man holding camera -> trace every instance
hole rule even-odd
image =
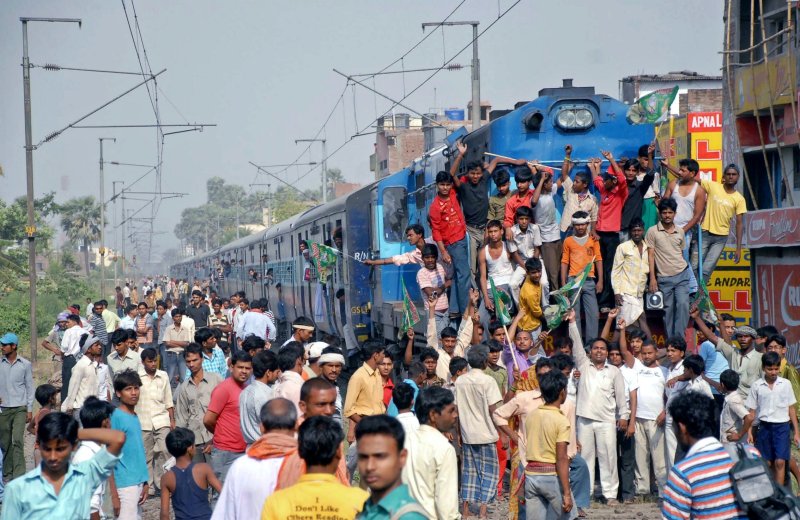
[[[674,224],[677,205],[674,199],[663,199],[658,203],[659,223],[648,230],[644,242],[652,253],[649,257],[649,291],[654,294],[660,290],[663,294],[663,305],[666,336],[683,336],[689,317],[689,294],[690,272],[688,265],[683,255],[685,244],[684,230]]]
[[[638,319],[638,324],[649,338],[650,334],[644,314],[643,296],[647,283],[650,270],[649,263],[649,250],[644,241],[644,221],[640,218],[635,218],[630,221],[629,229],[630,239],[622,243],[617,249],[614,256],[611,274],[611,283],[615,297],[615,304],[620,310],[620,316],[629,324],[634,324]]]

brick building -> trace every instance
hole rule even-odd
[[[699,112],[720,111],[723,102],[722,76],[709,76],[690,71],[679,71],[658,75],[647,74],[624,77],[619,83],[619,97],[624,103],[631,104],[637,99],[656,90],[675,87],[676,84],[679,88],[678,95],[671,107],[671,114],[676,115],[684,115],[690,112]]]

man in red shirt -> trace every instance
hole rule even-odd
[[[503,226],[505,230],[506,240],[513,240],[513,234],[511,229],[515,223],[516,210],[522,206],[531,207],[531,200],[533,192],[530,188],[530,183],[536,171],[535,167],[528,163],[528,169],[519,168],[515,173],[514,177],[517,188],[506,202]]]
[[[589,167],[592,174],[593,182],[599,193],[600,200],[597,223],[595,227],[600,243],[601,255],[603,259],[613,259],[619,244],[619,233],[621,226],[622,209],[628,196],[628,185],[622,169],[618,165],[610,151],[601,151],[602,156],[610,163],[610,170],[600,175],[601,160],[597,159],[590,161]],[[598,299],[601,312],[605,312],[609,309],[615,307],[614,293],[610,283],[606,283]],[[604,280],[610,280],[611,269],[613,262],[609,261],[603,264]]]
[[[246,443],[240,428],[239,398],[252,372],[252,358],[246,351],[237,351],[230,357],[230,376],[217,386],[212,392],[208,408],[203,419],[203,423],[207,430],[213,434],[210,458],[211,465],[218,479],[223,482],[231,466],[235,460],[244,454],[246,447]]]
[[[461,316],[466,311],[469,292],[471,270],[469,264],[469,255],[466,236],[466,225],[463,213],[454,190],[451,174],[445,171],[441,171],[436,174],[437,195],[432,202],[429,212],[429,216],[432,232],[432,236],[439,249],[442,262],[452,264],[454,283],[451,287],[450,306],[449,310],[451,315]]]

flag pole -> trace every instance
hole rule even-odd
[[[488,152],[484,152],[484,155],[507,160],[512,161],[517,159],[509,157],[496,154]],[[553,166],[549,166],[539,163],[537,163],[548,168],[561,171],[561,169]],[[536,163],[530,161],[526,161],[528,165],[535,166]]]

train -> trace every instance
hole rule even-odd
[[[288,334],[291,321],[300,316],[313,318],[321,334],[345,339],[349,350],[370,339],[397,342],[402,319],[402,282],[420,310],[420,321],[415,328],[419,338],[424,338],[426,319],[416,281],[417,265],[371,267],[361,262],[369,258],[383,258],[409,251],[411,247],[405,240],[405,227],[415,223],[422,225],[429,237],[428,208],[436,195],[435,178],[438,171],[449,171],[457,140],[462,140],[469,147],[461,168],[472,160],[484,160],[486,152],[513,158],[535,159],[545,164],[558,166],[562,163],[565,145],[572,144],[574,158],[598,157],[601,150],[609,150],[617,157],[636,157],[639,146],[653,142],[654,126],[650,124],[632,124],[626,117],[629,106],[611,96],[595,93],[595,87],[575,87],[567,79],[562,86],[541,89],[533,101],[522,103],[470,133],[463,127],[449,134],[441,144],[429,150],[406,167],[342,197],[310,209],[265,230],[172,265],[169,273],[173,278],[206,279],[221,262],[227,272],[214,284],[218,293],[225,296],[244,290],[249,298],[266,298],[278,321],[282,338]],[[342,252],[326,284],[319,283],[316,272],[305,251],[306,241],[328,244]],[[586,161],[578,159],[571,174],[587,170]]]

